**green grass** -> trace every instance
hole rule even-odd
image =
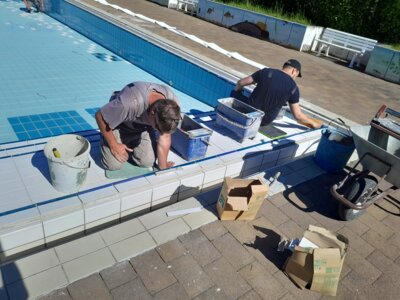
[[[390,46],[394,49],[400,51],[400,44],[391,44]]]
[[[268,9],[260,6],[258,5],[253,5],[248,2],[244,3],[239,3],[232,1],[217,1],[231,6],[240,8],[259,13],[264,14],[278,18],[288,21],[300,23],[306,25],[312,25],[311,21],[306,18],[303,13],[287,14],[283,13],[283,9],[277,5],[276,7],[272,9]]]

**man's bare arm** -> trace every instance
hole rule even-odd
[[[302,112],[300,107],[299,103],[294,103],[296,104],[290,104],[290,108],[293,115],[297,122],[308,127],[313,128],[320,128],[323,124],[324,123],[320,120],[309,117]]]

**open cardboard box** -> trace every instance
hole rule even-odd
[[[258,179],[234,179],[230,177],[226,177],[219,197],[216,205],[219,216],[221,220],[251,220],[255,218],[260,207],[268,192],[268,185],[260,180]]]
[[[308,288],[326,295],[335,296],[337,289],[344,260],[348,246],[348,239],[341,235],[320,227],[310,225],[308,229],[304,234],[299,246],[295,247],[292,255],[287,260],[284,267],[284,271],[289,278],[298,286],[303,289]]]

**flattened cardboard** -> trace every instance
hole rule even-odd
[[[347,250],[348,242],[347,238],[320,227],[310,225],[308,229],[303,236],[319,248],[305,248],[296,246],[293,253],[286,262],[284,267],[284,271],[293,282],[302,289],[308,287],[313,291],[317,291],[323,294],[331,296],[335,296],[340,278],[341,271]]]
[[[221,220],[250,220],[254,219],[268,192],[268,185],[267,185],[256,179],[233,179],[230,177],[226,177],[219,197],[216,206]]]

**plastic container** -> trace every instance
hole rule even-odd
[[[55,137],[48,141],[44,149],[44,153],[47,159],[50,173],[51,182],[54,188],[60,192],[69,193],[77,192],[78,188],[83,184],[86,179],[87,174],[87,170],[90,166],[90,152],[91,146],[87,139],[78,135],[68,134]]]
[[[323,129],[322,132],[321,138],[316,152],[314,158],[314,160],[319,167],[326,171],[330,173],[340,173],[346,165],[352,154],[354,152],[355,146],[352,136],[343,133],[336,130],[330,129]]]
[[[225,98],[218,100],[218,105],[216,109],[216,123],[220,126],[226,128],[234,134],[240,142],[248,138],[250,139],[255,137],[260,127],[264,112],[261,111],[234,98]]]
[[[209,144],[210,137],[212,133],[212,130],[203,127],[198,123],[186,115],[184,115],[182,121],[175,132],[172,135],[172,148],[181,156],[188,161],[204,158]]]
[[[261,120],[264,115],[264,112],[253,107],[243,102],[231,97],[218,100],[217,111],[226,117],[230,120],[240,125],[247,126],[251,125],[259,119]]]

